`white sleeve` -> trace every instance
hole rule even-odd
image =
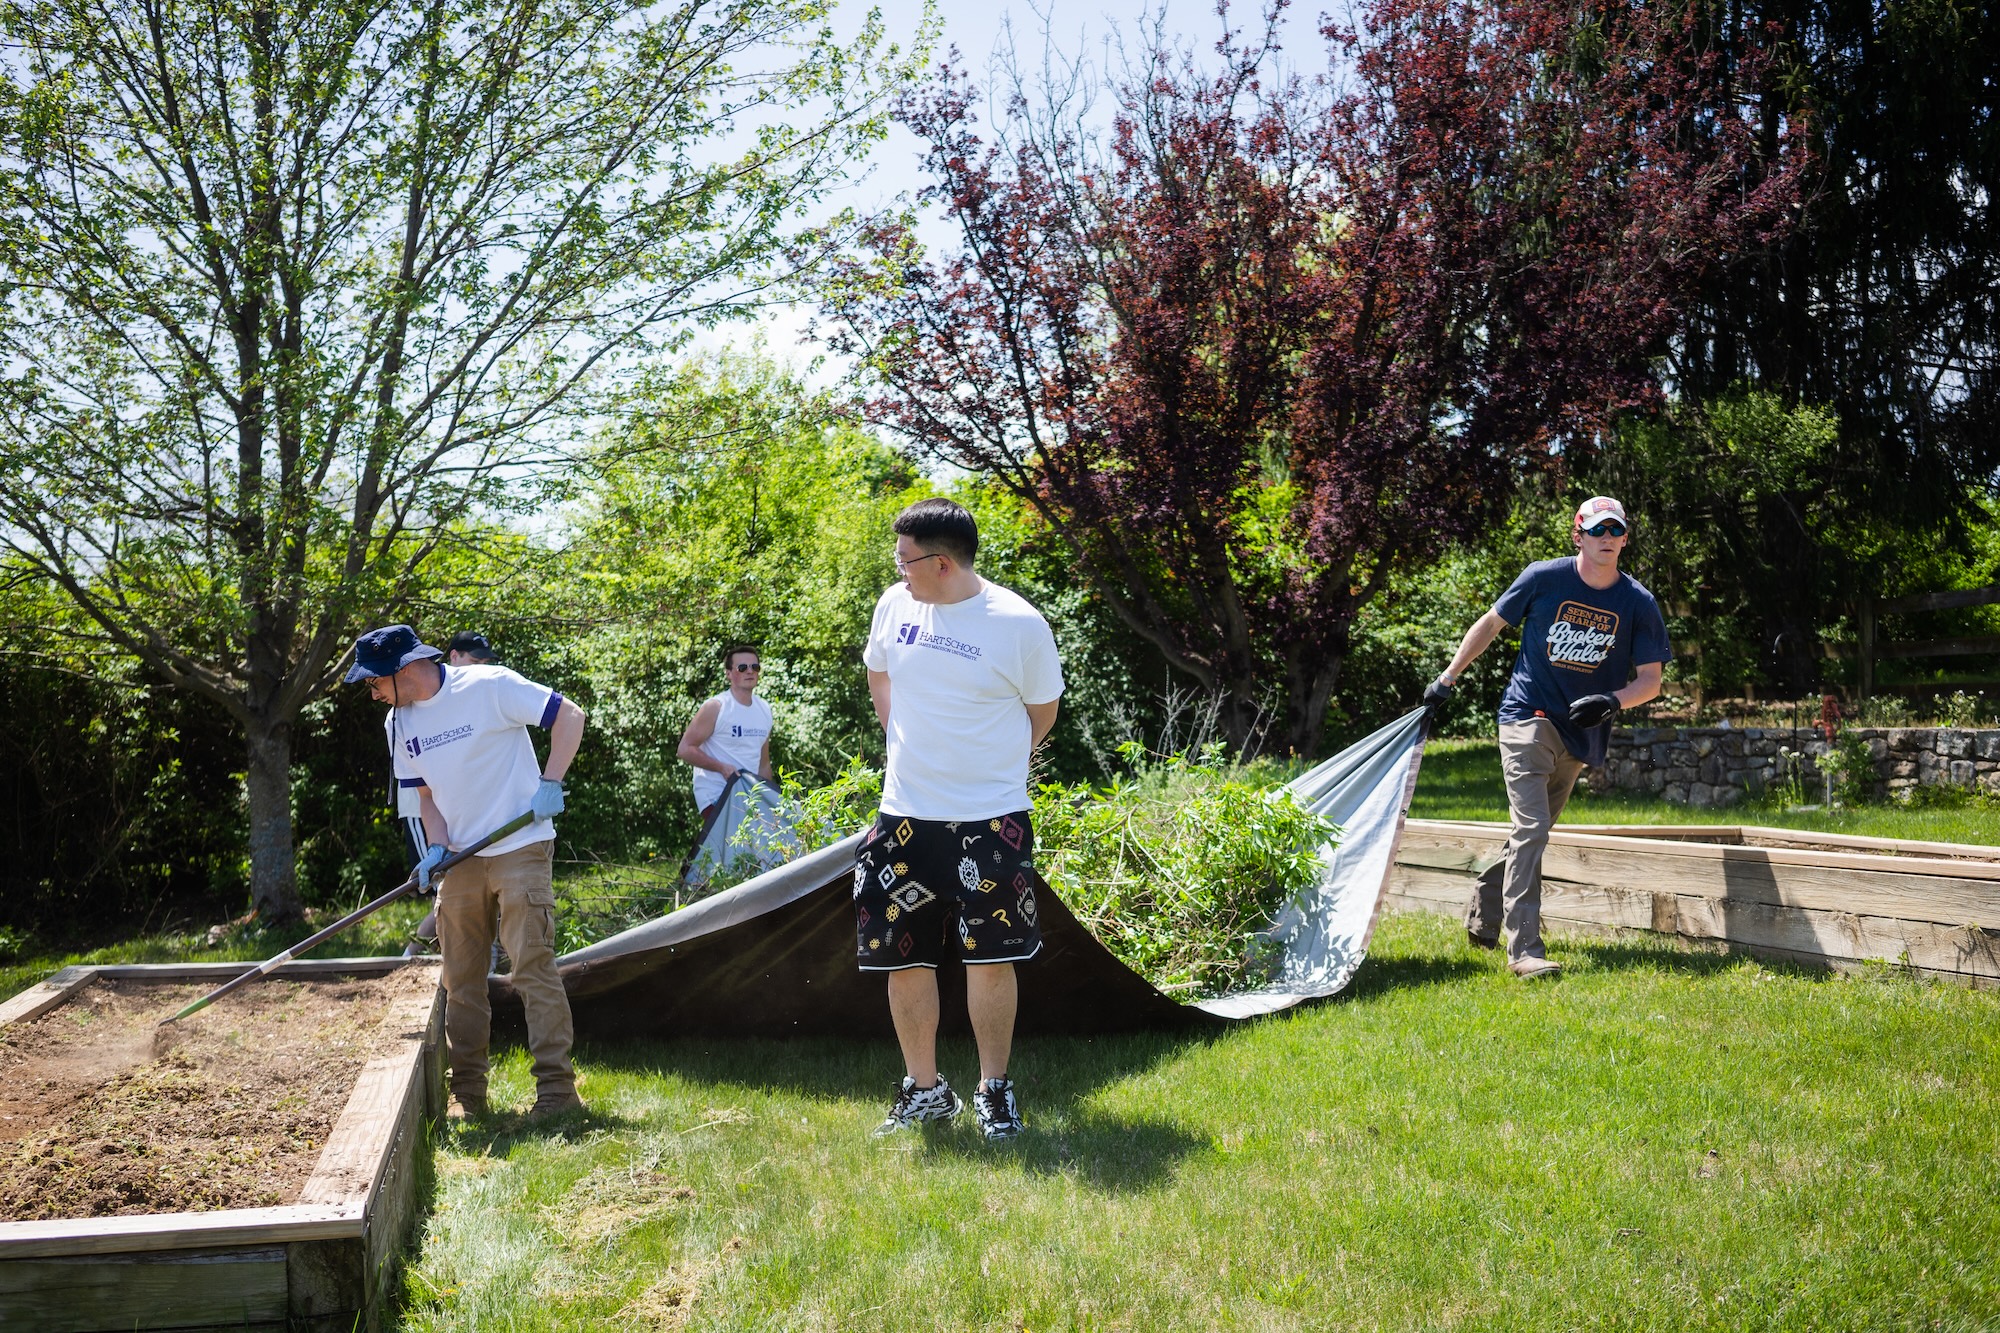
[[[506,722],[524,726],[547,727],[553,723],[556,711],[562,702],[562,696],[548,687],[528,680],[509,668],[494,667],[489,680],[494,693],[492,697],[499,716]]]
[[[889,664],[887,627],[891,614],[889,609],[895,589],[891,587],[881,596],[874,611],[868,636],[864,646],[863,658],[865,666],[871,671],[886,672]]]
[[[1021,637],[1021,670],[1018,685],[1024,704],[1037,705],[1049,703],[1059,698],[1065,689],[1059,657],[1051,628],[1045,619],[1037,615],[1023,630]]]

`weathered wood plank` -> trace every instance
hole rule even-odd
[[[1766,849],[1759,847],[1728,847],[1558,832],[1551,834],[1541,867],[1553,877],[1655,888],[1670,880],[1678,893],[1733,897],[1833,911],[1850,911],[1955,925],[2000,926],[2000,863]],[[1489,864],[1504,846],[1504,830],[1420,829],[1407,837],[1397,859],[1413,865],[1463,865],[1469,870]]]
[[[1617,886],[1547,877],[1544,881],[1542,914],[1545,924],[1558,928],[1581,926],[1621,931],[1650,931],[1807,961],[1855,965],[1870,962],[1899,962],[1930,974],[1987,985],[2000,984],[2000,930],[1678,893],[1670,889]],[[1455,915],[1462,912],[1472,885],[1470,877],[1427,867],[1399,866],[1390,884],[1390,900],[1397,908]]]
[[[231,1246],[237,1247],[362,1236],[365,1228],[365,1214],[359,1205],[323,1206],[219,1210],[197,1213],[166,1213],[119,1217],[61,1219],[0,1223],[0,1261],[51,1256],[160,1251]]]
[[[326,1142],[314,1172],[301,1191],[297,1202],[303,1205],[361,1205],[371,1196],[399,1115],[420,1069],[421,1051],[410,1051],[371,1060],[362,1070],[349,1099]]]
[[[2000,845],[1954,843],[1884,838],[1871,836],[1812,832],[1768,826],[1742,826],[1744,837],[1765,840],[1794,842],[1806,847],[1817,845],[1857,851],[1874,851],[1900,856],[1955,858],[1959,857],[2000,863]]]
[[[47,1333],[109,1333],[113,1330],[178,1329],[269,1324],[281,1326],[286,1316],[286,1255],[283,1246],[245,1249],[209,1250],[172,1255],[59,1257],[24,1260],[0,1265],[0,1307],[6,1310],[8,1327]]]
[[[36,985],[19,993],[0,1006],[0,1027],[35,1018],[64,1002],[98,975],[98,969],[82,966],[70,966],[62,969]]]
[[[1716,859],[1675,858],[1552,842],[1544,854],[1543,873],[1549,878],[1653,892],[1664,891],[1722,900],[1905,919],[1913,921],[2000,928],[2000,882],[1801,865],[1761,858],[1756,849],[1726,849],[1735,854]]]
[[[256,960],[213,963],[130,964],[102,965],[95,968],[99,975],[114,979],[135,979],[152,981],[207,980],[225,981],[257,967]],[[394,956],[314,960],[290,960],[269,975],[276,977],[351,976],[373,976],[386,974],[411,965],[436,965],[435,961]]]
[[[1850,913],[1776,907],[1765,904],[1728,902],[1679,895],[1676,922],[1679,933],[1698,938],[1715,938],[1748,945],[1777,947],[1860,961],[1900,962],[1935,973],[1952,973],[1990,983],[2000,982],[2000,931]]]
[[[1966,860],[2000,869],[2000,845],[1951,843],[1840,834],[1754,825],[1634,825],[1558,824],[1552,838],[1609,837],[1639,839],[1651,842],[1705,844],[1719,847],[1751,844],[1784,844],[1768,850],[1815,852],[1857,852],[1896,857],[1904,870],[1913,870],[1907,860],[1952,862]],[[1497,841],[1504,844],[1510,827],[1500,821],[1458,821],[1410,820],[1405,829],[1424,841],[1446,835],[1457,840]],[[1942,872],[1991,877],[1984,871],[1966,871],[1963,866]]]
[[[287,1315],[293,1329],[349,1333],[358,1327],[373,1328],[366,1314],[371,1286],[365,1237],[342,1240],[306,1242],[287,1246]]]
[[[390,1299],[402,1252],[418,1210],[418,1154],[426,1138],[422,1109],[427,1094],[420,1081],[413,1079],[407,1086],[404,1111],[396,1122],[393,1138],[370,1205],[371,1226],[366,1241],[368,1271],[372,1278],[366,1306],[372,1321]]]

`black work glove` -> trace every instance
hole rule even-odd
[[[1570,705],[1569,716],[1571,722],[1581,727],[1590,728],[1599,725],[1618,711],[1621,705],[1612,694],[1593,694],[1576,700]]]
[[[1439,679],[1427,686],[1422,697],[1424,714],[1421,726],[1427,739],[1440,724],[1441,714],[1451,698],[1453,686]]]

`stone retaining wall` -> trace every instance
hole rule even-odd
[[[1617,789],[1657,793],[1672,801],[1702,807],[1726,807],[1758,795],[1786,781],[1786,751],[1794,751],[1807,800],[1818,801],[1824,786],[1817,760],[1833,747],[1815,730],[1782,728],[1637,728],[1614,730],[1604,766],[1587,771],[1587,779],[1596,791]],[[1875,798],[1897,796],[1919,786],[1950,787],[2000,794],[2000,729],[1852,728],[1840,734],[1864,739],[1874,765]]]

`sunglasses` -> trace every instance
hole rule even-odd
[[[1585,535],[1596,537],[1617,537],[1626,535],[1627,529],[1625,525],[1615,520],[1605,520],[1593,526],[1583,529]]]
[[[761,663],[751,663],[749,664],[736,664],[731,669],[739,673],[761,672]]]

